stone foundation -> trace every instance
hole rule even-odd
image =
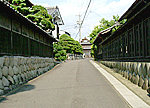
[[[137,85],[143,89],[149,91],[150,91],[148,88],[150,88],[150,63],[146,62],[118,62],[106,61],[102,61],[100,62],[108,67],[113,68],[116,72],[120,74],[124,77],[129,80],[133,83]]]
[[[20,85],[27,82],[28,81],[40,75],[49,70],[54,66],[54,62],[53,58],[49,58],[33,57],[28,57],[10,56],[6,56],[4,57],[0,57],[0,95],[2,95],[14,89]]]

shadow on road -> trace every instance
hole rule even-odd
[[[29,91],[36,88],[35,87],[34,85],[28,85],[30,84],[26,85],[25,85],[20,88],[14,92],[9,94],[10,95],[15,94],[21,92]]]
[[[35,89],[35,87],[36,86],[32,85],[27,84],[29,85],[24,85],[17,89],[12,91],[12,92],[9,93],[2,97],[0,97],[0,103],[6,100],[8,100],[7,97],[8,96],[19,93],[19,92],[23,92],[28,91]]]

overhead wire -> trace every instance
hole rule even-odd
[[[91,3],[91,0],[90,0],[86,10],[82,21],[80,26],[82,27],[82,25],[84,21],[89,7]],[[75,39],[79,33],[79,30],[78,33],[77,32]]]
[[[75,40],[77,36],[78,36],[79,32],[78,30],[78,33],[76,35]]]
[[[91,0],[90,1],[86,10],[85,14],[81,23],[81,27],[83,23],[87,13],[89,7],[91,2]]]
[[[103,17],[101,16],[95,12],[93,11],[91,11],[91,12],[100,17]]]
[[[81,8],[82,9],[85,2],[85,0],[84,0],[81,6],[79,14],[81,12]]]
[[[89,10],[88,14],[85,19],[86,20],[90,13],[91,15],[92,12],[90,8],[90,12]],[[94,0],[93,1],[91,7],[91,9],[94,3]]]
[[[65,27],[63,27],[63,28],[67,29],[66,28],[74,26],[74,27],[78,24],[73,24],[75,25],[69,25]]]
[[[69,27],[71,28],[66,28],[62,30],[66,30],[71,29],[76,27]]]

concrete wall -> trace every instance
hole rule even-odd
[[[49,70],[54,66],[54,62],[52,58],[33,57],[28,57],[12,56],[7,56],[3,57],[0,57],[0,95],[2,95],[14,89],[20,85],[27,82],[28,81],[40,75]]]
[[[86,58],[90,58],[91,56],[91,50],[89,49],[90,50],[85,50],[83,49],[84,56],[82,57]]]
[[[82,55],[72,54],[67,54],[67,60],[76,60],[83,59],[83,55],[81,54]]]
[[[102,61],[100,62],[108,67],[113,68],[113,69],[124,77],[131,81],[133,83],[139,86],[140,87],[142,87],[142,89],[147,90],[148,88],[149,86],[150,88],[150,63],[146,62],[118,62],[106,61]]]

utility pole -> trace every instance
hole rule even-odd
[[[76,16],[79,16],[79,21],[77,21],[77,23],[79,26],[79,43],[81,43],[81,23],[80,19],[81,15],[80,14]]]

